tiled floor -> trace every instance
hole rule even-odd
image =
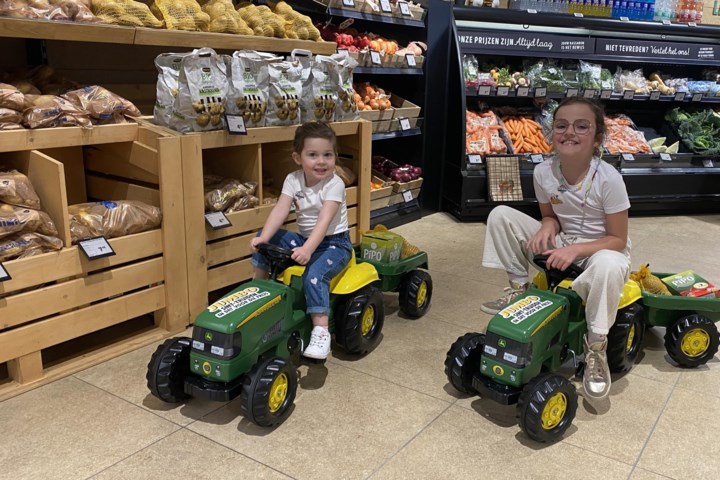
[[[490,317],[480,312],[479,303],[495,297],[506,283],[504,274],[479,266],[486,225],[459,223],[445,214],[435,214],[395,230],[429,252],[435,290],[431,311],[420,320],[407,320],[397,315],[397,296],[386,295],[386,319],[381,344],[365,358],[350,358],[339,353],[323,365],[299,366],[300,385],[292,416],[276,429],[260,429],[241,417],[238,401],[224,404],[193,400],[184,405],[166,405],[150,395],[145,386],[145,367],[155,346],[145,348],[0,403],[0,479],[214,479],[453,479],[457,478],[510,479],[720,479],[720,356],[697,370],[681,370],[671,364],[663,348],[663,329],[649,329],[643,359],[629,374],[614,379],[610,400],[594,406],[581,399],[576,419],[561,442],[546,446],[530,441],[517,427],[514,407],[501,406],[483,398],[459,396],[448,384],[443,371],[444,356],[455,339],[468,331],[483,331]],[[709,279],[720,282],[720,216],[632,218],[633,267],[648,261],[655,271],[681,271],[691,267]]]

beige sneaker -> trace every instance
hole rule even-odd
[[[483,312],[493,315],[496,314],[510,304],[519,295],[525,292],[529,287],[529,283],[521,284],[510,281],[510,287],[504,288],[505,295],[496,300],[484,303],[480,307]]]
[[[587,334],[584,338],[585,354],[586,352],[585,360],[586,364],[583,376],[583,385],[585,393],[593,399],[600,400],[604,398],[608,395],[611,384],[611,378],[608,364],[606,351],[607,347],[607,337],[603,342],[599,342],[588,345]]]

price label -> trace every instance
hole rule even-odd
[[[664,25],[671,25],[671,21],[669,20],[663,20],[662,23]]]
[[[701,102],[703,97],[703,94],[701,93],[697,93],[693,94],[691,101],[694,102]]]
[[[527,13],[532,14],[537,14],[537,10],[535,9],[529,9],[528,8]]]
[[[355,5],[354,0],[342,0],[342,4],[347,7],[354,7]]]
[[[705,159],[704,161],[703,159],[703,166],[707,168],[714,168],[713,160],[709,159]]]
[[[627,22],[629,22],[629,17],[623,16],[621,18],[620,16],[620,21]]]
[[[544,158],[542,154],[531,154],[530,157],[532,163],[542,163],[544,160]]]
[[[661,161],[672,161],[671,155],[668,153],[660,153],[659,156]]]
[[[399,119],[400,130],[402,131],[406,131],[411,129],[410,119],[404,117]]]
[[[612,96],[612,90],[606,89],[604,90],[602,90],[600,96],[601,99],[610,99]]]
[[[407,64],[410,67],[416,67],[417,65],[414,54],[409,53],[405,55]]]
[[[372,50],[370,53],[371,59],[371,63],[374,65],[381,65],[381,57],[379,52]]]
[[[11,280],[11,277],[1,262],[0,264],[0,282]]]
[[[623,99],[626,100],[633,100],[635,93],[633,90],[625,90],[623,94]]]
[[[547,93],[547,88],[543,87],[538,87],[540,88],[536,88],[534,94],[535,97],[546,97]]]
[[[529,87],[518,87],[516,95],[519,97],[528,97],[529,93]]]
[[[247,130],[244,119],[241,115],[225,114],[226,123],[226,127],[229,134],[240,135],[247,135]]]
[[[101,258],[112,256],[116,254],[105,237],[96,237],[90,239],[79,241],[78,245],[89,260],[95,260]]]
[[[404,200],[406,203],[412,201],[413,199],[413,195],[412,191],[408,190],[407,190],[402,193]]]
[[[468,162],[471,164],[482,164],[482,159],[481,155],[477,154],[472,154],[468,155]]]
[[[655,91],[651,92],[649,99],[655,101],[659,100],[661,95],[661,92],[659,91]]]
[[[397,4],[399,8],[402,15],[405,16],[411,16],[411,11],[410,13],[409,5],[404,1],[398,1]]]
[[[584,98],[594,98],[596,95],[597,91],[593,89],[586,89],[583,94]]]
[[[695,27],[697,26],[696,22],[688,22],[688,27]]]
[[[566,92],[566,97],[577,97],[579,92],[579,89],[575,88],[568,88]]]
[[[480,95],[490,95],[491,93],[491,87],[487,85],[482,85],[484,86],[479,86],[478,93]]]
[[[583,18],[585,16],[582,13],[576,12],[575,11],[574,16],[579,18]]]
[[[634,154],[627,153],[623,153],[622,155],[622,159],[625,161],[634,161],[635,159],[633,155]]]
[[[509,94],[509,87],[505,86],[500,86],[502,87],[498,87],[497,92],[497,96],[508,96]]]
[[[685,97],[685,93],[683,92],[679,92],[675,94],[674,100],[677,101],[684,101]]]
[[[391,6],[389,0],[380,0],[380,8],[382,12],[389,13],[391,12]]]
[[[205,219],[208,224],[213,230],[217,230],[233,226],[229,220],[223,212],[212,212],[205,214]]]

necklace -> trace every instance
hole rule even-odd
[[[580,183],[575,185],[569,185],[569,184],[562,173],[562,166],[560,161],[558,159],[558,173],[560,184],[558,190],[560,193],[575,192],[582,192],[584,186],[585,188],[583,198],[580,206],[584,213],[584,209],[591,189],[599,167],[599,160],[597,161],[593,158],[584,174]],[[586,187],[585,186],[585,182],[588,176],[588,174],[593,165],[594,162],[595,164],[594,170]]]

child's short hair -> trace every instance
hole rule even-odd
[[[293,151],[299,154],[303,151],[305,140],[309,138],[319,138],[328,140],[332,143],[334,151],[337,151],[337,141],[335,133],[325,122],[306,122],[297,128],[293,142]]]

